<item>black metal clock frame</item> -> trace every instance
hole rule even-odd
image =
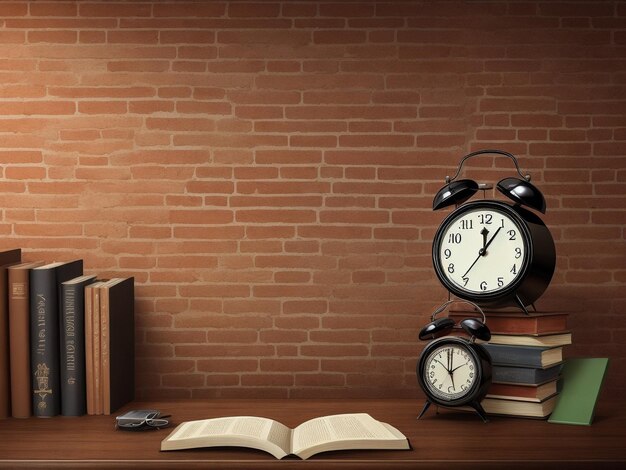
[[[540,297],[548,286],[554,273],[556,258],[555,246],[551,234],[541,219],[533,213],[517,205],[512,205],[501,201],[491,200],[478,200],[461,205],[446,217],[436,232],[433,244],[432,255],[433,263],[437,277],[450,293],[460,298],[474,302],[485,307],[519,306],[525,313],[529,313],[526,306],[531,305]],[[467,212],[482,208],[504,213],[516,222],[521,229],[523,241],[525,248],[525,258],[514,281],[502,289],[483,293],[467,291],[449,280],[443,271],[440,261],[440,249],[443,235],[451,222]]]
[[[488,421],[486,414],[480,403],[487,393],[492,377],[491,359],[488,353],[481,345],[468,340],[462,337],[450,336],[446,336],[431,341],[423,350],[420,356],[416,369],[416,374],[420,385],[427,397],[425,404],[417,419],[421,418],[433,403],[445,407],[453,407],[468,406],[474,409],[484,422]],[[432,351],[446,345],[455,346],[464,349],[473,359],[476,365],[476,379],[465,396],[451,400],[445,400],[432,393],[429,389],[426,376],[428,373],[425,362],[429,355]]]

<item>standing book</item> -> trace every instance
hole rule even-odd
[[[8,301],[7,286],[8,288],[7,273],[8,265],[16,264],[21,262],[21,249],[16,249],[7,251],[0,252],[0,419],[11,416],[10,376],[9,339],[9,324]]]
[[[61,374],[61,414],[65,416],[80,416],[86,413],[85,362],[84,296],[84,287],[93,282],[96,275],[84,275],[61,283],[61,348],[60,352]]]
[[[102,413],[108,415],[130,401],[134,400],[135,378],[134,357],[135,353],[134,316],[134,277],[127,278],[114,278],[99,287],[100,295],[100,343],[101,405]]]
[[[592,425],[596,406],[606,375],[609,362],[609,358],[572,358],[567,360],[563,369],[563,386],[553,413],[548,422],[561,424],[584,425]]]
[[[83,260],[75,260],[67,262],[57,262],[33,268],[30,272],[30,302],[31,324],[31,374],[33,389],[33,415],[40,417],[51,417],[59,414],[61,410],[60,387],[60,341],[59,332],[60,320],[59,316],[61,283],[83,274]]]
[[[11,393],[12,417],[17,418],[29,418],[32,414],[32,404],[30,364],[30,335],[29,282],[30,270],[35,267],[43,265],[43,261],[21,263],[8,267],[9,315],[10,370],[11,386]]]
[[[230,446],[247,447],[265,451],[279,459],[292,454],[304,459],[321,452],[337,450],[362,449],[410,449],[408,439],[399,430],[388,424],[376,420],[365,413],[326,416],[312,419],[292,429],[275,420],[261,417],[248,416],[226,417],[186,422],[179,425],[161,442],[161,450],[166,451],[218,446]]]
[[[102,410],[98,408],[101,403],[100,378],[100,299],[99,301],[100,292],[99,287],[106,282],[102,279],[86,286],[84,291],[85,315],[85,341],[86,393],[87,415],[97,415],[102,414]]]

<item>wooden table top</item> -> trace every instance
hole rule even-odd
[[[52,468],[56,467],[87,468],[141,467],[146,468],[264,468],[277,465],[287,468],[303,465],[324,468],[445,468],[453,464],[453,468],[542,468],[558,465],[559,470],[566,468],[592,468],[604,464],[607,468],[626,467],[626,410],[622,403],[600,403],[593,426],[558,425],[539,420],[493,417],[486,425],[475,414],[446,410],[436,413],[433,406],[421,420],[415,420],[423,404],[418,400],[363,399],[347,400],[251,400],[204,400],[137,402],[129,404],[112,416],[97,416],[14,419],[0,420],[0,468]],[[409,438],[412,449],[407,451],[383,450],[360,450],[320,453],[303,462],[293,455],[279,461],[269,454],[253,449],[224,447],[168,452],[160,452],[160,441],[171,432],[171,428],[141,432],[116,431],[114,416],[130,409],[158,409],[164,414],[171,414],[173,425],[186,421],[224,416],[248,415],[272,418],[292,428],[311,418],[333,414],[365,412],[377,419],[395,426]]]

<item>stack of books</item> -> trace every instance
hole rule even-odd
[[[46,263],[42,261],[22,262],[20,249],[0,252],[0,287],[5,286],[0,292],[0,419],[8,417],[25,418],[30,416],[47,417],[58,415],[75,416],[86,414],[108,414],[134,398],[134,281],[133,277],[112,279],[99,283],[95,275],[83,275],[83,259]]]
[[[487,414],[545,419],[550,415],[557,401],[558,391],[557,383],[560,376],[564,358],[564,346],[571,344],[572,340],[571,334],[567,329],[567,313],[541,313],[493,312],[486,311],[487,324],[492,334],[491,340],[483,345],[492,357],[492,383],[486,396],[481,403]],[[454,317],[465,318],[468,314],[455,313]]]

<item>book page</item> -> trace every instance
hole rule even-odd
[[[277,421],[265,418],[246,416],[228,417],[185,422],[178,426],[167,438],[162,441],[161,450],[172,450],[214,446],[238,446],[256,448],[272,454],[277,458],[281,458],[290,453],[291,430]]]
[[[364,413],[358,414],[343,414],[317,418],[305,422],[293,430],[292,447],[292,452],[304,459],[316,453],[329,450],[364,448],[386,448],[385,442],[405,442],[408,448],[405,436],[398,432],[392,432],[389,426],[376,420],[369,415]]]

